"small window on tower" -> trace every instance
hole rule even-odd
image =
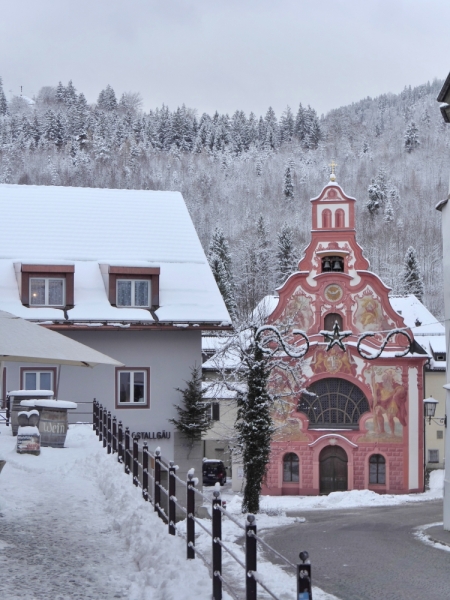
[[[331,227],[332,212],[328,209],[325,209],[322,214],[322,228],[326,229],[330,229]]]
[[[337,209],[335,215],[335,224],[336,228],[344,228],[345,226],[345,214],[343,210],[341,209]]]
[[[339,256],[327,256],[322,258],[322,272],[344,272],[344,262],[343,257]]]

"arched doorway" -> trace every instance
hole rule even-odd
[[[321,452],[319,456],[319,466],[320,494],[326,495],[335,491],[346,491],[348,488],[348,458],[345,450],[338,446],[326,446]]]

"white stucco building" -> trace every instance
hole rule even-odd
[[[181,395],[175,388],[184,388],[194,365],[201,365],[201,331],[230,329],[231,321],[211,271],[183,199],[179,192],[142,191],[38,186],[0,185],[0,203],[2,218],[2,234],[0,238],[0,309],[50,328],[107,354],[124,364],[120,369],[105,366],[90,370],[64,366],[60,371],[52,366],[13,363],[6,366],[3,394],[12,389],[53,389],[58,398],[79,402],[79,412],[72,417],[82,421],[91,410],[93,397],[104,405],[133,432],[141,432],[151,449],[160,445],[164,455],[181,463],[185,450],[167,419],[177,416],[173,405],[181,402]]]

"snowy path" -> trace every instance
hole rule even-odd
[[[132,486],[130,480],[107,454],[88,427],[77,426],[70,429],[65,449],[43,448],[40,457],[15,454],[15,440],[4,426],[0,428],[0,456],[8,461],[0,476],[0,562],[1,566],[0,597],[10,600],[79,600],[124,598],[135,600],[209,599],[211,587],[208,570],[198,561],[185,561],[185,544],[179,539],[171,537],[150,506],[143,501],[140,492]]]

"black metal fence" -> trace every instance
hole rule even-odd
[[[258,585],[274,600],[280,600],[258,576],[257,565],[258,544],[275,555],[297,574],[297,591],[296,600],[312,600],[311,569],[306,551],[299,554],[303,564],[295,565],[265,542],[257,533],[256,519],[254,515],[248,513],[244,524],[224,508],[218,483],[213,493],[211,517],[211,528],[207,527],[202,520],[196,517],[196,497],[211,503],[211,498],[198,489],[193,468],[188,472],[186,482],[176,475],[177,468],[173,461],[163,462],[159,447],[152,453],[145,442],[140,450],[137,437],[132,438],[128,427],[124,428],[111,413],[94,399],[93,406],[93,429],[109,455],[117,453],[118,462],[124,465],[125,473],[132,474],[132,481],[134,485],[141,488],[143,499],[151,503],[158,515],[168,527],[168,534],[179,535],[185,539],[187,559],[200,558],[212,573],[212,600],[221,600],[223,587],[236,600],[241,600],[230,582],[223,576],[222,561],[223,550],[238,564],[244,569],[245,587],[245,600],[257,600]],[[245,564],[222,539],[222,518],[228,518],[240,528],[245,536]],[[206,557],[195,545],[196,525],[205,531],[211,538],[211,558]],[[177,509],[186,517],[186,533],[177,526]],[[186,506],[181,505],[177,497],[177,485],[179,490],[183,489],[186,496]],[[163,485],[167,480],[167,488]]]

